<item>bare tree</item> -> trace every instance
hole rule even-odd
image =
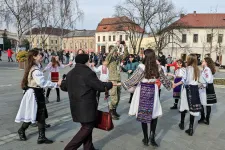
[[[173,52],[174,45],[178,45],[179,47],[183,47],[179,44],[181,40],[180,41],[179,33],[181,33],[184,26],[184,25],[174,21],[180,16],[181,12],[176,11],[175,7],[173,3],[167,0],[157,0],[157,4],[156,8],[157,12],[148,22],[148,26],[150,30],[150,33],[154,38],[156,46],[155,48],[158,53],[158,54],[166,47],[170,44],[172,44],[172,54]]]
[[[145,31],[140,34],[139,39],[140,40],[137,45],[137,53],[141,52],[140,51],[140,47],[145,33],[147,29],[147,26],[149,22],[155,15],[158,11],[156,5],[157,7],[157,1],[155,0],[125,0],[124,3],[116,5],[116,15],[119,16],[126,16],[130,19],[136,24],[140,26],[140,27]],[[136,33],[134,35],[131,31],[130,33],[130,37],[137,36]],[[134,29],[133,31],[135,31]]]
[[[17,42],[16,49],[18,52],[18,48],[22,41],[23,34],[31,28],[31,21],[37,16],[33,13],[34,11],[35,3],[32,2],[34,1],[26,0],[3,0],[0,2],[3,9],[1,13],[1,17],[5,19],[7,27],[10,23],[15,24],[17,31]]]

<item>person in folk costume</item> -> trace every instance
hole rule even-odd
[[[180,59],[177,62],[177,66],[178,66],[177,70],[176,70],[174,75],[170,73],[168,73],[168,76],[173,76],[174,78],[174,83],[177,83],[181,81],[183,76],[184,76],[185,71],[185,67],[186,67],[184,62]],[[175,100],[174,106],[173,106],[169,109],[177,109],[178,102],[180,98],[181,93],[181,89],[182,85],[177,86],[175,89],[174,87],[173,93],[173,97]]]
[[[210,119],[211,110],[211,106],[216,103],[217,103],[217,100],[214,88],[213,81],[214,77],[212,76],[214,75],[216,71],[214,62],[213,61],[210,57],[207,57],[202,61],[202,65],[204,69],[201,74],[202,84],[201,89],[205,95],[204,94],[204,98],[201,98],[202,109],[201,112],[201,118],[198,122],[199,124],[203,124],[203,123],[208,125],[210,124],[209,117]],[[204,106],[206,106],[206,115],[205,117]]]
[[[59,76],[59,71],[62,67],[63,68],[67,67],[73,64],[70,62],[69,64],[65,65],[64,65],[60,62],[59,61],[59,57],[57,56],[55,56],[51,58],[51,62],[47,65],[43,71],[44,72],[49,71],[48,80],[50,80],[54,82],[55,82],[57,81],[53,81],[52,78],[52,73],[58,73],[58,79],[60,75]],[[52,88],[48,88],[47,90],[46,97],[46,103],[49,103],[49,97],[51,89]],[[57,102],[60,102],[60,92],[59,88],[56,88],[57,98]]]
[[[119,85],[121,81],[120,70],[121,69],[120,64],[122,60],[123,60],[129,55],[127,46],[126,45],[124,41],[121,41],[119,44],[119,41],[115,47],[111,47],[110,52],[107,56],[106,59],[108,65],[109,73],[109,81],[113,82],[113,84]],[[118,114],[116,110],[118,106],[120,100],[121,88],[120,86],[113,86],[113,87],[109,92],[110,96],[111,96],[110,111],[113,120],[119,120],[120,115]],[[119,53],[120,48],[124,49],[124,52],[121,56]]]
[[[155,140],[155,134],[157,123],[157,118],[161,116],[162,114],[162,108],[159,99],[159,94],[158,85],[156,84],[156,80],[159,79],[166,89],[169,90],[172,88],[172,83],[167,78],[164,73],[164,72],[160,66],[156,62],[156,58],[154,50],[150,49],[146,49],[144,52],[144,57],[143,64],[140,64],[136,70],[130,78],[122,83],[122,85],[125,89],[128,90],[137,84],[130,107],[129,111],[129,115],[136,115],[138,121],[142,123],[142,128],[144,136],[144,139],[142,140],[143,144],[147,146],[149,142],[148,131],[148,123],[152,124],[151,125],[150,134],[150,139],[151,145],[158,147],[158,145]]]
[[[107,62],[104,60],[103,59],[102,65],[101,65],[97,68],[96,68],[94,63],[92,64],[91,65],[93,71],[97,73],[100,72],[100,75],[99,80],[103,82],[108,82],[109,78],[109,71],[107,67]],[[100,93],[98,90],[97,94],[98,100],[99,102],[100,97]]]
[[[27,139],[26,134],[25,136],[25,131],[29,126],[32,123],[36,123],[37,120],[38,124],[39,136],[37,142],[39,144],[49,144],[53,143],[53,141],[46,138],[45,135],[45,120],[48,116],[45,102],[44,89],[44,88],[48,87],[49,88],[56,88],[61,85],[61,80],[60,80],[56,83],[54,83],[48,80],[45,80],[43,73],[40,69],[40,64],[42,57],[38,51],[36,50],[32,50],[28,52],[28,65],[25,71],[21,85],[22,89],[26,89],[26,92],[23,97],[16,117],[14,121],[18,123],[23,122],[23,123],[18,132],[21,141],[26,141]]]
[[[129,60],[128,61],[124,67],[122,65],[122,69],[123,71],[128,73],[128,78],[132,77],[131,76],[137,68],[139,64],[134,58],[136,57],[132,54],[129,55]],[[130,96],[129,103],[131,103],[133,95],[133,93],[130,93]]]
[[[201,109],[201,105],[199,93],[198,82],[200,77],[200,73],[199,69],[197,65],[197,59],[196,55],[190,54],[187,59],[187,66],[184,74],[181,81],[177,83],[174,83],[173,88],[175,88],[180,85],[184,84],[185,87],[182,87],[181,94],[180,110],[181,114],[181,121],[179,124],[180,129],[183,130],[184,130],[184,123],[186,112],[189,111],[190,113],[190,119],[189,130],[188,128],[185,132],[190,136],[194,135],[193,134],[193,128],[195,116],[199,116],[200,114]]]

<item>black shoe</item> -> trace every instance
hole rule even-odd
[[[145,138],[142,140],[142,141],[145,146],[149,146],[149,139]]]
[[[173,104],[175,105],[170,108],[170,109],[174,110],[172,109],[178,109],[177,106],[177,104]]]
[[[50,128],[52,126],[49,124],[45,124],[45,128]]]
[[[199,121],[198,120],[198,124],[204,124],[205,122],[205,117],[201,117]]]
[[[39,138],[38,136],[37,144],[52,144],[53,142],[53,141],[46,138],[45,135],[45,128],[41,129],[39,129]]]
[[[26,134],[25,136],[25,131],[23,129],[19,129],[18,131],[19,137],[21,141],[26,141],[27,139]]]
[[[47,96],[45,99],[45,103],[48,104],[49,102],[49,98]]]
[[[60,102],[60,97],[57,97],[57,102]]]
[[[181,130],[184,130],[184,123],[180,123],[179,126]]]
[[[111,114],[113,120],[120,120],[118,119],[120,118],[115,115],[113,110],[110,110],[110,114]]]
[[[29,126],[36,127],[37,127],[37,124],[36,123],[34,123]]]
[[[150,141],[152,146],[154,147],[158,147],[158,145],[155,140],[155,133],[151,133]]]
[[[114,115],[119,118],[121,116],[117,113],[116,109],[112,110],[114,111]]]
[[[185,131],[189,136],[193,136],[193,125],[189,125],[189,129]]]

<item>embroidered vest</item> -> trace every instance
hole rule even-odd
[[[30,71],[28,75],[28,87],[32,87],[36,88],[39,87],[34,79],[33,80],[32,74],[35,70],[39,70],[39,68],[35,66],[33,66]]]

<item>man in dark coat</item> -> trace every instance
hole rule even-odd
[[[66,79],[63,86],[67,89],[70,101],[70,105],[72,117],[74,122],[78,122],[81,123],[81,128],[78,132],[68,144],[65,148],[65,150],[74,150],[78,149],[83,143],[84,149],[85,150],[93,150],[95,149],[92,142],[92,132],[95,125],[97,110],[98,102],[97,104],[96,93],[97,91],[102,92],[104,92],[106,88],[107,90],[111,89],[113,85],[112,82],[107,82],[104,83],[99,80],[96,75],[87,65],[89,58],[90,57],[86,54],[78,54],[75,59],[76,63],[75,67],[67,74]]]

